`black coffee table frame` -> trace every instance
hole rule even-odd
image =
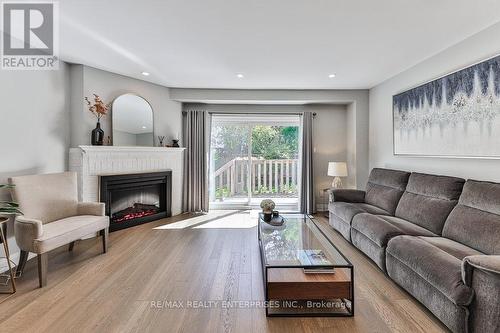
[[[261,236],[261,223],[265,223],[259,213],[259,219],[257,229],[259,246],[262,268],[264,289],[266,305],[265,309],[267,317],[350,317],[354,316],[355,303],[354,299],[354,268],[352,264],[336,246],[330,240],[317,224],[312,216],[308,215],[303,215],[303,223],[306,223],[308,218],[320,234],[335,250],[345,260],[346,264],[332,264],[333,269],[340,268],[349,269],[350,273],[350,298],[341,300],[346,304],[350,304],[350,306],[346,306],[347,311],[343,312],[289,312],[269,313],[269,304],[273,300],[269,299],[268,288],[268,270],[273,268],[277,269],[286,268],[315,268],[315,267],[300,265],[280,265],[266,264],[266,260],[264,251],[263,242]],[[320,300],[310,299],[312,300],[300,300],[303,301],[311,301],[315,302]],[[297,218],[303,214],[297,214]]]

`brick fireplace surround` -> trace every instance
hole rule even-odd
[[[79,200],[84,201],[100,201],[99,194],[99,176],[140,173],[155,172],[167,170],[172,170],[172,205],[171,207],[172,215],[179,215],[182,211],[182,188],[184,148],[144,147],[88,146],[80,146],[77,148],[71,148],[69,154],[69,169],[78,173]]]

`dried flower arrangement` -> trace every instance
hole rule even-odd
[[[94,98],[93,105],[89,98],[85,96],[85,100],[87,103],[89,111],[96,117],[98,121],[104,116],[106,115],[108,111],[111,106],[111,103],[105,104],[99,96],[95,94],[93,94]]]

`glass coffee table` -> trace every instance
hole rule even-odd
[[[259,213],[258,234],[262,265],[266,305],[266,316],[354,316],[354,271],[352,265],[318,227],[311,216],[300,214],[284,214],[285,223],[281,226],[276,227],[264,222]]]

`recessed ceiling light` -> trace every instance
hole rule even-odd
[[[147,127],[146,126],[142,126],[142,129],[146,129]]]
[[[149,76],[150,74],[151,73],[147,72],[143,71],[145,72],[140,73],[145,76]]]
[[[245,76],[243,74],[239,73],[236,75],[238,78],[242,78]]]
[[[336,74],[329,74],[328,77],[331,78],[335,78],[336,76]]]

